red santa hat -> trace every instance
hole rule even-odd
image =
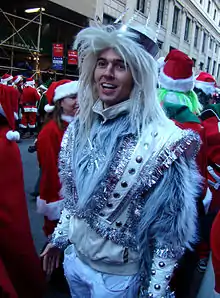
[[[25,87],[29,87],[27,86],[34,87],[35,85],[35,80],[32,78],[27,78],[25,83]]]
[[[205,72],[201,72],[196,78],[195,87],[202,90],[206,95],[213,95],[215,93],[216,87],[216,82],[213,76],[212,76],[208,73]]]
[[[49,113],[53,111],[55,107],[54,104],[57,101],[69,96],[71,96],[78,93],[78,81],[65,80],[61,80],[57,82],[53,82],[48,89],[46,93],[46,98],[47,96],[48,103],[44,108],[47,113]]]
[[[7,85],[8,82],[12,80],[13,80],[13,76],[8,74],[4,74],[1,79],[1,84],[6,85]]]
[[[0,88],[0,114],[4,116],[7,120],[10,128],[11,130],[8,131],[6,135],[6,138],[11,141],[18,141],[20,138],[20,134],[16,131],[15,130],[15,117],[14,112],[16,108],[14,105],[15,105],[15,101],[13,99],[14,94],[13,93],[13,88],[11,87],[1,85]]]
[[[187,92],[193,89],[194,85],[193,64],[193,60],[192,60],[184,53],[176,49],[174,49],[168,54],[164,61],[164,65],[161,69],[160,75],[159,78],[159,84],[160,82],[162,88],[164,88],[168,90],[182,92]],[[159,61],[161,66],[162,62],[160,61]]]
[[[23,82],[23,80],[22,76],[18,75],[19,76],[14,76],[13,79],[13,83],[16,85],[20,83],[22,80]]]

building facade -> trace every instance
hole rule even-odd
[[[220,85],[220,0],[156,0],[96,0],[96,5],[95,18],[106,24],[111,23],[120,16],[123,12],[127,10],[123,20],[127,21],[133,16],[135,22],[143,24],[147,24],[156,32],[159,48],[160,46],[160,56],[166,56],[169,51],[174,48],[180,49],[187,54],[193,59],[195,67],[195,72],[206,71],[214,76]]]

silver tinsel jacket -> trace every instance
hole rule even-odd
[[[92,128],[90,138],[81,148],[77,133],[78,126],[76,121],[69,125],[62,142],[60,157],[60,176],[62,184],[62,189],[61,193],[64,199],[64,208],[58,225],[50,241],[63,250],[72,242],[81,259],[96,270],[123,275],[136,274],[140,277],[141,297],[176,297],[169,290],[168,284],[177,261],[182,255],[185,248],[191,248],[191,244],[196,241],[196,224],[197,220],[196,203],[202,180],[196,167],[195,158],[200,146],[200,140],[198,135],[190,130],[181,130],[171,121],[165,127],[151,124],[139,139],[127,128],[123,116],[110,121],[104,118],[104,124],[98,118]],[[86,243],[82,244],[83,233],[89,233],[98,239],[97,243],[102,242],[103,255],[108,255],[120,248],[123,252],[123,258],[115,262],[110,260],[105,265],[95,256],[93,260],[89,255],[92,250],[91,243],[84,254]],[[110,128],[115,125],[112,135]],[[124,274],[119,270],[124,269]],[[77,233],[73,231],[78,228]],[[110,266],[113,271],[109,271]]]

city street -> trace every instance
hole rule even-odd
[[[34,186],[38,176],[38,165],[36,155],[36,153],[32,153],[32,154],[28,152],[28,146],[32,144],[34,140],[23,140],[19,145],[22,158],[24,173],[25,189],[28,207],[30,221],[31,225],[32,233],[36,248],[39,254],[46,241],[46,239],[42,230],[43,222],[43,217],[36,212],[36,204],[34,198],[29,195],[34,190]],[[54,289],[50,288],[45,298],[68,298],[69,296],[58,292]]]

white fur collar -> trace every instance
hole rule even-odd
[[[105,109],[103,108],[103,104],[101,100],[99,98],[94,105],[93,108],[93,112],[94,112],[102,116],[105,122],[108,120],[116,118],[118,116],[123,113],[128,112],[130,108],[130,104],[131,100],[129,99],[127,100]]]
[[[61,119],[67,122],[67,123],[71,123],[73,121],[74,117],[75,116],[70,116],[62,114],[61,117]]]

